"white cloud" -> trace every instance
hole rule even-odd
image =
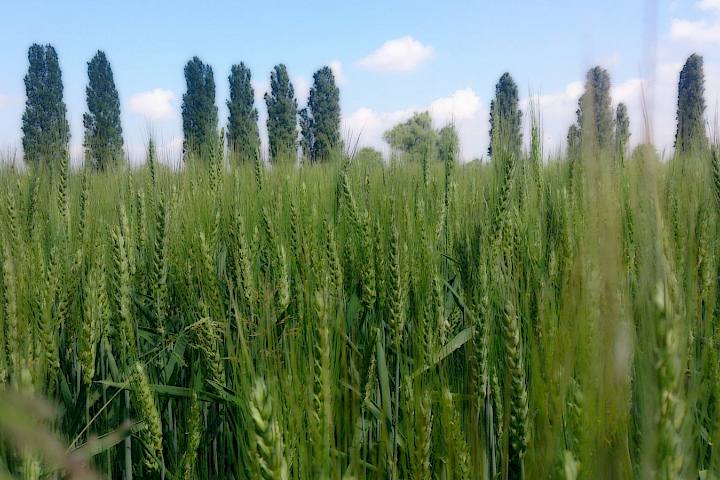
[[[145,116],[148,120],[159,121],[169,120],[174,117],[175,113],[174,109],[171,103],[175,98],[174,91],[156,88],[148,92],[143,92],[132,96],[127,102],[128,108],[133,112]]]
[[[678,19],[673,19],[671,24],[670,37],[676,40],[688,40],[697,43],[720,43],[720,21],[716,20],[709,21],[705,19],[693,21]]]
[[[643,93],[643,80],[640,78],[632,78],[621,84],[612,88],[611,91],[611,95],[613,102],[618,103],[622,102],[626,104],[641,100]]]
[[[429,105],[428,109],[434,119],[447,123],[451,121],[459,121],[469,119],[476,115],[481,105],[481,100],[470,87],[457,91],[450,97],[441,98],[434,101]]]
[[[346,141],[348,145],[353,147],[357,144],[359,148],[369,146],[387,153],[389,148],[382,138],[383,133],[394,126],[407,120],[415,113],[428,110],[431,114],[436,129],[454,121],[461,141],[461,159],[466,160],[483,155],[487,145],[487,111],[482,108],[482,101],[471,88],[455,91],[451,97],[442,97],[430,103],[427,107],[419,109],[414,108],[397,110],[388,112],[378,112],[365,107],[360,108],[351,114],[343,118],[342,128],[347,137]]]
[[[388,72],[402,72],[414,70],[426,61],[434,57],[435,52],[432,46],[425,46],[410,36],[406,36],[401,38],[387,41],[378,49],[358,62],[359,66],[365,69]]]
[[[575,81],[568,84],[564,90],[560,92],[552,94],[542,95],[537,98],[541,107],[549,107],[554,106],[560,103],[565,104],[569,102],[572,103],[577,103],[577,102],[584,91],[584,85],[582,81]]]
[[[381,150],[387,147],[382,140],[383,133],[397,124],[406,120],[412,116],[416,111],[415,109],[407,109],[388,112],[378,112],[366,107],[361,107],[353,113],[343,118],[342,124],[342,129],[348,137],[348,143],[353,145],[357,142],[361,146],[371,146]]]
[[[0,108],[6,108],[18,106],[22,105],[23,101],[23,98],[19,96],[10,96],[0,93]]]
[[[523,103],[526,107],[532,103],[538,106],[544,119],[558,119],[567,120],[568,127],[575,118],[579,99],[584,91],[584,83],[579,81],[569,83],[563,91],[541,95],[534,95],[525,100]]]
[[[701,0],[700,2],[696,3],[696,7],[703,10],[719,10],[720,12],[720,0]]]
[[[332,60],[329,64],[334,76],[337,85],[343,85],[347,83],[347,77],[344,75],[342,63],[338,60]]]
[[[711,18],[705,18],[694,21],[674,18],[671,23],[670,36],[673,40],[687,40],[694,43],[701,44],[720,44],[720,18],[716,15],[711,15]],[[708,12],[720,13],[720,0],[702,0],[694,4],[696,8]]]

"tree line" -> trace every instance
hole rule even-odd
[[[271,73],[270,91],[264,95],[268,114],[267,124],[271,162],[296,161],[298,147],[302,147],[302,157],[307,163],[322,162],[331,159],[341,151],[339,90],[331,69],[327,65],[316,72],[306,108],[299,111],[292,84],[285,65],[279,63]],[[217,135],[218,109],[215,103],[215,86],[212,67],[204,63],[196,56],[186,64],[184,72],[188,91],[183,95],[182,114],[184,139],[183,146],[186,157],[193,154],[200,158],[206,158],[204,150],[211,147]],[[231,153],[240,162],[253,160],[259,155],[260,141],[258,126],[258,112],[254,105],[254,89],[251,82],[251,70],[242,62],[238,65],[233,65],[228,79],[230,86],[230,98],[226,101],[229,112],[227,138]],[[297,138],[298,118],[300,122],[302,141]]]
[[[295,162],[299,151],[304,162],[310,163],[327,161],[341,154],[339,89],[328,65],[315,72],[306,107],[299,109],[286,66],[279,63],[270,74],[270,90],[264,96],[268,114],[267,123],[270,162]],[[52,46],[33,44],[28,51],[29,66],[25,81],[27,101],[22,120],[22,145],[26,164],[57,165],[66,154],[70,135],[63,95],[62,77],[56,51]],[[621,102],[613,111],[610,76],[606,70],[598,66],[587,71],[585,90],[578,103],[577,122],[570,126],[567,136],[567,154],[571,160],[579,155],[581,148],[615,151],[620,157],[624,155],[630,136],[627,106]],[[88,62],[87,113],[83,114],[85,162],[100,171],[124,162],[119,98],[110,64],[104,52],[100,51]],[[218,109],[215,103],[215,84],[212,68],[195,55],[184,67],[187,90],[182,100],[183,144],[184,158],[207,158],[207,150],[213,148],[218,139]],[[258,112],[254,104],[255,96],[250,69],[243,62],[232,66],[229,77],[230,93],[228,101],[227,140],[232,159],[237,162],[254,161],[260,154]],[[676,154],[709,147],[704,117],[705,111],[703,57],[693,53],[687,60],[680,74],[678,88]],[[454,157],[459,149],[458,135],[452,124],[435,131],[429,112],[421,112],[385,132],[383,139],[396,151],[412,160],[427,161]],[[522,113],[519,103],[518,87],[508,72],[500,77],[490,108],[490,136],[489,157],[500,146],[520,157],[522,147]]]
[[[611,95],[611,81],[608,71],[598,66],[587,71],[585,90],[578,101],[577,120],[569,128],[567,136],[567,155],[571,161],[579,157],[583,148],[596,152],[605,151],[620,159],[625,156],[630,136],[630,122],[626,105],[621,101],[613,111]],[[687,60],[681,72],[678,86],[677,125],[674,145],[677,153],[682,154],[699,149],[708,149],[709,143],[705,125],[705,113],[703,57],[693,53]],[[490,105],[490,123],[488,156],[492,157],[493,149],[499,146],[506,148],[517,158],[522,154],[522,117],[518,87],[509,73],[504,73],[496,85],[495,96]],[[457,143],[457,136],[451,124],[438,132],[432,130],[430,112],[419,112],[407,121],[388,130],[383,137],[394,149],[412,158],[422,159],[437,153],[437,158],[448,158],[442,154],[442,143],[448,144]]]
[[[578,103],[577,122],[570,126],[567,137],[568,155],[571,159],[579,157],[582,148],[609,150],[615,149],[620,159],[624,154],[630,138],[629,120],[627,108],[624,103],[619,103],[614,113],[611,102],[611,83],[609,73],[604,69],[597,66],[587,72],[585,90]],[[677,126],[674,145],[676,153],[684,154],[696,150],[705,150],[710,148],[705,126],[705,113],[703,57],[693,53],[685,63],[681,71],[678,85]]]
[[[285,65],[279,63],[271,73],[271,91],[265,94],[268,113],[267,122],[271,162],[294,161],[300,147],[303,160],[310,163],[327,161],[341,152],[339,91],[332,71],[327,65],[316,72],[306,108],[298,110],[293,87]],[[51,167],[58,164],[65,154],[70,137],[63,94],[63,84],[57,54],[53,46],[33,44],[28,55],[30,65],[25,80],[27,100],[22,122],[22,144],[26,163]],[[119,98],[110,64],[104,52],[99,50],[88,64],[87,111],[83,116],[85,161],[100,171],[124,162]],[[185,158],[206,158],[205,151],[213,146],[218,137],[218,109],[215,103],[215,85],[212,67],[204,63],[196,56],[187,63],[184,70],[187,89],[182,101],[183,149]],[[253,161],[259,154],[258,112],[254,105],[254,91],[250,69],[243,62],[232,66],[229,77],[230,97],[226,102],[228,108],[227,139],[232,157],[238,162]],[[297,135],[298,120],[301,128],[301,140]]]

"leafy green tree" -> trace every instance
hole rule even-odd
[[[371,147],[365,147],[356,152],[352,161],[364,165],[383,165],[383,160],[382,153],[379,151]]]
[[[87,158],[94,167],[104,171],[108,166],[119,164],[123,159],[123,145],[122,130],[120,118],[120,103],[118,93],[116,89],[111,68],[104,52],[98,51],[88,64],[88,71],[89,83],[86,89],[88,112],[83,115],[83,122],[85,130],[84,144]]]
[[[608,149],[614,146],[613,123],[613,112],[610,93],[611,87],[610,77],[607,71],[601,67],[597,66],[587,72],[585,91],[579,101],[579,108],[577,112],[577,120],[582,140],[595,148]]]
[[[22,119],[22,128],[23,136],[22,140],[25,162],[32,165],[42,164],[52,166],[58,164],[66,153],[70,135],[68,122],[66,118],[66,106],[63,100],[63,87],[60,68],[56,51],[51,45],[42,46],[34,43],[28,51],[29,65],[28,73],[24,79],[27,99],[26,106]]]
[[[297,154],[297,134],[296,130],[298,110],[293,88],[285,64],[278,64],[271,73],[271,91],[264,96],[268,112],[267,124],[271,161],[276,162],[282,159],[295,161]]]
[[[522,145],[522,113],[519,107],[519,96],[517,86],[509,73],[504,73],[496,85],[496,92],[495,99],[491,101],[490,110],[490,145],[488,149],[488,154],[492,157],[492,151],[493,143],[500,141],[504,142],[519,158]]]
[[[215,101],[215,86],[212,68],[203,62],[196,56],[186,64],[184,71],[188,91],[183,95],[182,112],[184,140],[183,148],[186,153],[192,152],[199,153],[209,150],[216,141],[217,137],[218,111]]]
[[[448,159],[456,160],[459,150],[459,138],[454,125],[450,124],[440,129],[438,133],[438,156],[439,160],[444,161]]]
[[[615,135],[619,152],[624,155],[626,149],[628,144],[630,135],[629,124],[629,119],[626,105],[623,103],[619,103],[616,110],[615,129]]]
[[[314,73],[314,83],[309,94],[307,113],[301,115],[301,123],[305,122],[308,129],[308,140],[304,142],[310,150],[305,150],[305,156],[309,158],[311,162],[328,160],[341,148],[340,131],[340,116],[339,89],[336,84],[334,75],[330,67],[326,66]],[[303,138],[305,138],[305,129],[303,129]]]
[[[384,133],[383,138],[393,149],[406,155],[411,161],[421,161],[425,159],[435,160],[438,134],[432,127],[432,120],[429,112],[421,112],[413,115],[410,119],[403,123],[397,125]]]
[[[704,88],[703,57],[694,53],[689,57],[680,73],[678,88],[677,128],[675,144],[676,152],[685,153],[694,148],[707,148],[708,141],[705,129],[704,115],[706,107],[704,96]]]
[[[258,129],[258,112],[254,105],[254,90],[251,83],[251,71],[242,61],[239,65],[233,65],[229,76],[230,92],[230,99],[226,102],[229,110],[228,127],[228,141],[230,149],[242,161],[247,161],[255,158],[258,153],[260,145],[260,139]]]

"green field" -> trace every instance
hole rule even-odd
[[[511,151],[495,149],[492,163],[457,165],[448,159],[428,166],[394,161],[388,164],[345,160],[310,166],[228,165],[220,152],[175,172],[153,160],[141,167],[95,172],[70,170],[66,161],[58,171],[4,167],[0,172],[0,383],[8,386],[6,400],[33,393],[51,400],[59,412],[57,420],[42,425],[69,446],[69,457],[89,460],[103,478],[429,479],[500,478],[716,478],[719,472],[720,326],[720,168],[717,155],[702,152],[661,161],[648,146],[620,159],[588,150],[574,157],[542,161],[538,148],[518,159]],[[23,430],[6,430],[0,450],[0,470],[29,479],[46,477],[61,468],[38,442],[23,445]],[[12,425],[17,406],[0,408],[0,426]]]

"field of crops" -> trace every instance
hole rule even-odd
[[[497,147],[491,163],[458,165],[448,160],[431,165],[342,161],[305,167],[223,164],[221,155],[188,163],[182,171],[171,171],[152,158],[143,167],[98,173],[68,170],[67,162],[56,172],[4,167],[0,172],[0,382],[12,391],[51,398],[61,415],[46,427],[65,441],[70,456],[89,459],[103,478],[429,479],[502,478],[716,478],[719,472],[720,328],[720,167],[717,155],[702,153],[660,161],[649,146],[621,159],[587,150],[576,158],[542,161],[536,146],[522,159]],[[0,469],[33,480],[58,471],[39,448],[11,449],[12,438],[4,437],[0,447]]]

